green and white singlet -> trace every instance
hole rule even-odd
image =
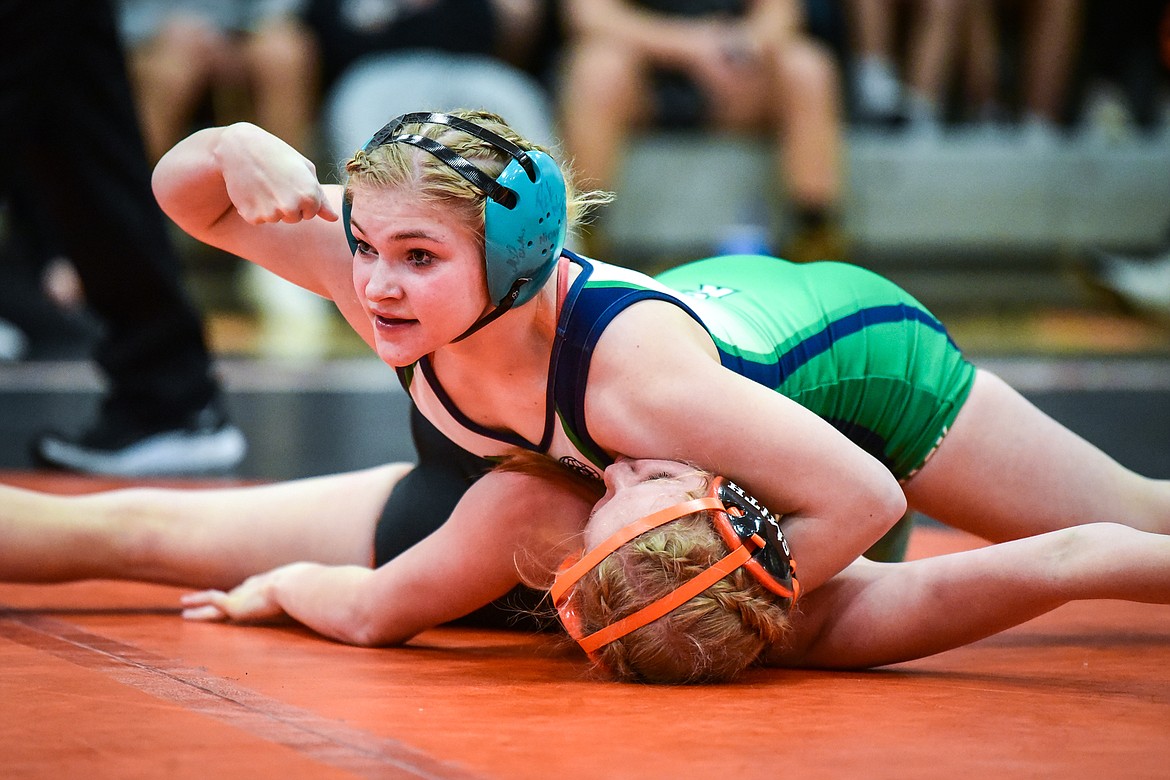
[[[743,255],[710,258],[675,268],[655,278],[565,252],[567,259],[582,269],[563,301],[551,362],[545,431],[540,442],[529,442],[513,433],[486,429],[463,415],[438,383],[427,357],[398,373],[422,413],[447,437],[468,451],[492,459],[521,447],[542,453],[595,476],[612,461],[589,434],[584,415],[585,389],[593,348],[612,319],[630,305],[643,300],[666,300],[684,309],[709,331],[725,367],[783,394],[827,420],[859,446],[882,461],[898,479],[905,480],[920,468],[942,439],[968,395],[976,373],[940,324],[921,304],[891,282],[865,269],[842,263],[824,262],[798,265],[770,257]]]

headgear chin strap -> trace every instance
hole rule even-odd
[[[551,274],[564,246],[567,229],[567,196],[565,180],[559,167],[549,155],[538,150],[525,150],[503,137],[472,122],[448,114],[419,112],[400,115],[375,133],[362,149],[367,152],[386,144],[400,143],[413,146],[434,155],[487,196],[484,215],[485,261],[489,298],[496,308],[476,322],[455,341],[462,340],[505,313],[514,306],[522,304],[534,297]],[[512,158],[498,177],[493,178],[473,163],[438,141],[417,133],[403,133],[403,127],[413,124],[444,125],[463,132],[489,144]],[[350,226],[352,205],[347,197],[343,205],[342,220],[352,253],[357,253],[357,243]]]
[[[799,596],[800,587],[795,575],[795,565],[778,522],[766,508],[736,485],[722,477],[715,477],[712,482],[708,495],[676,504],[648,515],[624,527],[559,573],[549,592],[566,629],[591,658],[596,650],[668,614],[741,566],[747,569],[769,591],[793,605]],[[585,635],[579,616],[572,605],[571,592],[577,581],[617,549],[642,534],[681,517],[703,510],[710,510],[715,528],[730,550],[728,554],[695,577],[643,608],[589,635]]]

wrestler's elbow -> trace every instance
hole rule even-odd
[[[871,475],[866,481],[865,489],[860,497],[862,506],[852,516],[861,519],[875,531],[879,536],[893,526],[907,511],[907,499],[902,487],[889,471],[882,467]]]
[[[882,511],[887,523],[891,525],[905,515],[908,508],[907,497],[900,483],[893,479],[886,481],[883,496]]]
[[[423,630],[430,627],[392,615],[369,605],[364,605],[354,609],[344,622],[338,640],[359,647],[391,647],[404,644]]]
[[[432,625],[418,619],[417,615],[390,607],[385,603],[373,598],[363,598],[360,593],[355,593],[343,603],[335,605],[326,620],[310,626],[334,640],[357,647],[388,647],[402,644]]]

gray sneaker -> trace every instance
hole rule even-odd
[[[1149,258],[1133,257],[1107,253],[1097,253],[1092,269],[1092,284],[1105,290],[1133,310],[1170,318],[1170,250],[1160,255]]]
[[[53,433],[40,436],[32,444],[32,454],[38,464],[46,467],[90,474],[126,477],[139,477],[203,475],[230,471],[242,463],[247,447],[243,433],[229,421],[218,403],[213,403],[174,428],[143,429],[119,415],[104,413],[95,426],[74,439]]]
[[[10,362],[20,360],[26,355],[28,348],[28,342],[23,332],[5,319],[0,318],[0,362]]]

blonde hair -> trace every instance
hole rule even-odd
[[[460,213],[475,230],[483,250],[485,194],[448,165],[430,153],[408,144],[396,143],[382,145],[368,151],[358,150],[346,163],[346,199],[352,199],[354,188],[401,189],[409,191],[425,202],[439,203]],[[512,158],[494,145],[456,129],[440,124],[406,124],[401,132],[413,132],[439,142],[478,167],[493,179],[499,176]],[[574,184],[571,169],[563,162],[559,162],[566,184],[568,231],[572,233],[587,221],[591,209],[612,201],[612,193],[600,191],[579,191]],[[448,112],[452,116],[469,121],[510,141],[525,150],[536,150],[552,154],[549,150],[520,136],[498,115],[483,110],[459,110]]]
[[[762,585],[742,566],[668,614],[593,652],[597,664],[618,680],[658,683],[695,683],[728,681],[756,661],[765,649],[782,641],[789,628],[789,608]],[[570,596],[583,635],[591,634],[645,607],[707,569],[727,554],[727,546],[714,528],[709,511],[688,514],[625,543],[578,581]],[[526,451],[506,457],[495,469],[534,475],[559,482],[565,489],[579,491],[595,500],[601,497],[600,483],[543,455]],[[702,489],[679,499],[689,499],[707,493],[713,476],[696,468],[706,481]],[[540,617],[551,616],[551,608]]]
[[[755,662],[765,649],[782,641],[789,627],[788,607],[762,586],[749,571],[741,567],[668,614],[596,650],[593,656],[616,679],[657,683],[695,683],[727,681]],[[709,511],[690,514],[635,538],[614,552],[578,582],[571,598],[585,635],[595,632],[652,603],[710,567],[727,554],[727,547],[713,527]]]

